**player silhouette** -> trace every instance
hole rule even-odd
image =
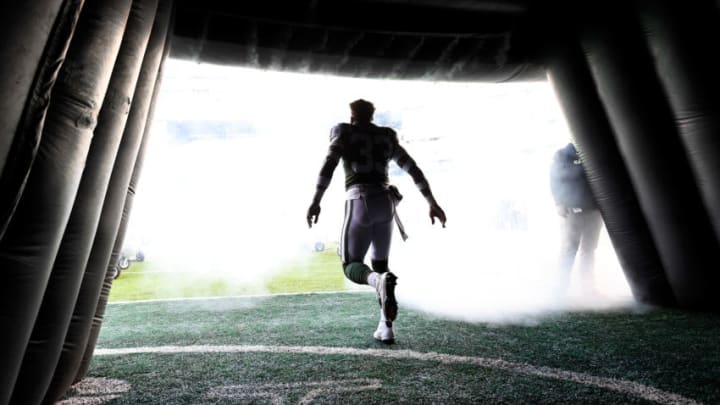
[[[401,233],[405,236],[395,211],[395,206],[402,197],[394,186],[389,184],[388,165],[391,160],[409,174],[430,206],[429,216],[434,225],[436,217],[445,228],[446,215],[435,199],[423,173],[409,154],[399,143],[397,135],[392,128],[373,125],[374,106],[371,102],[360,99],[350,103],[351,115],[350,123],[341,123],[332,128],[328,152],[318,178],[315,194],[307,213],[308,227],[317,222],[320,214],[320,202],[338,164],[342,158],[345,175],[346,198],[344,223],[342,228],[340,251],[344,273],[348,279],[358,284],[368,284],[376,289],[381,308],[379,325],[374,334],[375,339],[392,344],[395,338],[393,323],[397,316],[398,308],[395,296],[396,277],[387,267],[392,234],[393,218],[398,223]],[[369,249],[371,253],[371,268],[363,262]]]

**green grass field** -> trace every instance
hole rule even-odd
[[[372,333],[378,321],[374,293],[340,293],[285,295],[110,304],[87,381],[69,394],[67,404],[103,398],[118,404],[293,403],[431,403],[453,404],[478,403],[720,403],[720,318],[716,315],[675,311],[627,309],[604,313],[565,313],[539,318],[532,326],[516,324],[492,324],[451,321],[402,308],[396,327],[398,335],[396,345],[388,346],[373,340]]]
[[[377,325],[378,308],[373,292],[353,286],[344,280],[334,246],[311,256],[307,261],[286,265],[254,286],[202,275],[153,271],[152,263],[136,263],[115,281],[92,365],[86,378],[69,392],[63,404],[225,404],[364,403],[453,404],[500,403],[517,404],[720,403],[720,315],[635,307],[628,307],[607,312],[559,312],[533,318],[530,322],[501,324],[450,320],[402,307],[396,326],[397,340],[393,346],[376,342],[371,335]],[[161,298],[169,300],[138,301]]]
[[[225,275],[215,275],[206,272],[182,273],[157,270],[164,270],[151,262],[135,262],[114,281],[109,298],[110,302],[156,299],[245,295],[287,293],[342,291],[353,288],[345,279],[335,245],[329,245],[324,251],[313,254],[306,260],[283,264],[267,278],[250,284],[233,280]]]

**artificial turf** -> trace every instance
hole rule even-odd
[[[344,291],[352,288],[346,280],[336,251],[337,246],[329,243],[324,251],[313,253],[301,260],[279,263],[274,271],[250,281],[233,279],[232,275],[215,273],[198,269],[190,272],[169,270],[164,266],[153,263],[152,259],[146,262],[133,262],[130,268],[121,272],[119,277],[114,280],[109,298],[109,302],[177,298],[268,294],[269,293],[290,293],[336,291]]]
[[[489,324],[452,321],[402,307],[397,325],[397,344],[390,346],[374,341],[371,334],[377,324],[377,309],[373,293],[335,293],[226,298],[199,300],[113,304],[108,307],[95,356],[88,377],[115,379],[130,385],[112,403],[298,403],[309,399],[317,403],[648,403],[648,399],[562,378],[550,378],[466,362],[452,363],[423,358],[403,357],[407,353],[437,353],[469,358],[498,359],[511,363],[578,373],[601,378],[628,381],[679,395],[682,400],[720,404],[720,315],[634,307],[605,312],[561,312],[536,318],[532,323]],[[107,349],[171,346],[187,347],[193,345],[280,348],[280,352],[260,352],[102,354]],[[283,348],[306,347],[371,351],[380,355],[283,352]],[[381,357],[386,351],[398,354],[399,358]]]

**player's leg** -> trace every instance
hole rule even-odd
[[[373,270],[378,273],[384,273],[389,271],[388,266],[388,261],[392,239],[394,207],[392,202],[387,194],[381,194],[368,200],[368,208],[371,226],[371,232],[370,236],[371,240],[370,251]]]
[[[397,302],[395,297],[396,275],[388,270],[388,262],[392,233],[394,207],[387,195],[381,195],[368,202],[372,225],[371,240],[371,257],[374,273],[370,278],[374,278],[379,302],[381,307],[380,320],[377,329],[374,334],[375,338],[387,343],[394,342],[395,335],[393,323],[397,316]]]
[[[583,289],[589,292],[594,291],[594,278],[595,254],[599,241],[600,232],[602,227],[602,218],[599,210],[587,210],[582,213],[581,234],[581,238],[578,253],[578,271],[583,283]]]
[[[560,251],[558,261],[558,288],[561,293],[566,292],[570,279],[572,270],[579,245],[581,240],[582,220],[581,213],[574,213],[570,212],[562,221],[561,232]]]
[[[371,227],[366,206],[361,199],[346,200],[345,212],[345,216],[340,243],[340,250],[343,266],[344,273],[348,279],[358,284],[368,284],[368,276],[373,272],[363,261],[371,242]]]
[[[376,289],[378,292],[378,298],[387,321],[394,321],[397,316],[397,302],[395,296],[395,289],[397,277],[393,272],[389,271],[388,264],[389,251],[392,232],[392,220],[374,224],[372,231],[371,257],[373,268],[377,278]]]

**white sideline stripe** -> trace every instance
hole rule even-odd
[[[274,390],[280,389],[284,390],[300,388],[315,387],[329,387],[334,388],[341,384],[349,385],[354,384],[363,384],[375,387],[381,385],[381,380],[375,379],[360,378],[358,379],[335,380],[308,382],[280,383],[230,385],[217,387],[211,390],[208,396],[225,396],[233,394],[236,390],[265,390],[269,389]]]
[[[124,305],[142,303],[167,302],[189,301],[212,300],[231,299],[254,298],[263,298],[279,296],[292,296],[315,295],[345,294],[366,293],[375,291],[367,290],[347,290],[343,291],[329,291],[309,292],[287,293],[248,294],[248,295],[215,296],[203,297],[190,297],[168,298],[163,298],[142,300],[120,301],[111,301],[106,305]]]
[[[578,383],[610,390],[663,404],[700,404],[700,402],[669,392],[635,382],[612,378],[593,376],[588,374],[560,369],[498,359],[454,355],[431,352],[426,353],[409,350],[396,350],[364,349],[341,347],[303,346],[234,345],[205,345],[169,346],[105,349],[99,348],[94,351],[97,356],[137,354],[215,353],[263,353],[364,356],[394,359],[408,359],[424,361],[432,361],[447,364],[468,364],[527,375],[554,379]]]

